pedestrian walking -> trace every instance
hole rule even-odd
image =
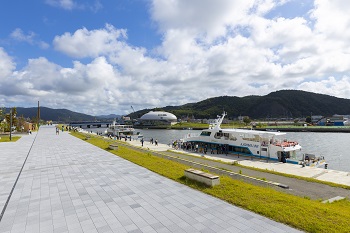
[[[155,139],[155,146],[158,146],[158,141],[159,140]]]
[[[141,144],[143,148],[144,141],[143,137],[142,139],[141,137]]]

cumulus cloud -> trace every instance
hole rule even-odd
[[[312,92],[325,94],[338,97],[349,98],[350,94],[350,77],[348,76],[344,76],[340,78],[336,78],[332,76],[328,78],[323,80],[317,81],[312,81],[304,82],[299,85],[298,84],[298,89]]]
[[[6,53],[2,47],[0,47],[0,80],[3,80],[11,74],[15,68],[15,64],[12,58]],[[1,86],[1,82],[0,84]]]
[[[152,19],[158,27],[158,31],[162,37],[161,43],[151,51],[146,48],[134,46],[129,43],[126,29],[119,29],[108,23],[103,28],[93,29],[82,28],[56,36],[53,41],[55,50],[75,59],[71,68],[60,66],[43,57],[30,59],[27,65],[16,72],[13,60],[4,50],[0,48],[0,65],[1,91],[0,99],[27,97],[42,98],[52,107],[58,106],[93,114],[109,113],[113,112],[128,113],[131,105],[138,109],[176,105],[199,101],[210,97],[226,95],[232,96],[263,95],[279,89],[297,89],[333,95],[346,98],[350,98],[350,69],[349,36],[346,29],[350,22],[346,14],[348,8],[337,1],[315,1],[314,8],[309,10],[309,18],[302,16],[292,18],[274,17],[267,17],[268,13],[286,3],[288,1],[266,0],[252,0],[186,1],[182,0],[172,1],[152,0],[150,11]],[[24,41],[29,41],[34,37],[17,29],[13,36]],[[51,1],[66,5],[67,10],[73,1]]]
[[[118,30],[114,28],[114,26],[107,24],[104,29],[97,30],[93,30],[89,31],[88,29],[84,28],[77,30],[74,34],[68,33],[68,32],[60,36],[56,36],[53,42],[55,49],[64,53],[72,57],[78,58],[91,57],[96,57],[110,53],[112,51],[119,50],[123,48],[124,44],[122,40],[127,37],[126,30],[122,29]]]

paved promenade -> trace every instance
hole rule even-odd
[[[248,211],[244,210],[165,178],[78,139],[65,132],[56,135],[54,127],[43,126],[37,134],[23,136],[20,140],[14,143],[0,143],[0,210],[3,210],[10,193],[25,160],[24,166],[0,223],[0,232],[20,233],[25,232],[97,232],[101,233],[110,232],[228,232],[299,232],[294,229]]]

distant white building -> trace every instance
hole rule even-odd
[[[143,126],[153,126],[168,125],[172,125],[177,123],[177,117],[173,114],[168,112],[158,111],[150,111],[142,116],[142,117],[138,119],[138,122]]]

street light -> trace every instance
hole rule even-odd
[[[12,109],[10,109],[10,142],[12,139]]]
[[[10,109],[10,141],[12,141],[12,109]],[[16,115],[13,116],[16,117]]]

